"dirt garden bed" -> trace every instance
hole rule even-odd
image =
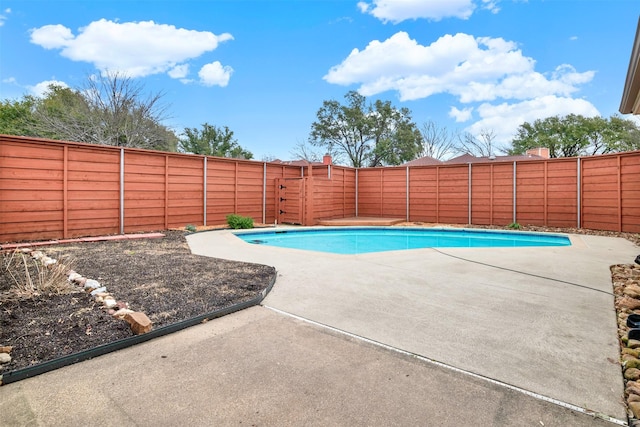
[[[112,315],[114,311],[125,306],[132,311],[145,313],[156,329],[202,315],[255,298],[275,280],[276,270],[271,267],[192,255],[185,240],[185,231],[167,231],[164,238],[77,243],[36,248],[48,256],[69,267],[86,278],[98,281],[118,303],[111,311],[77,284],[64,288],[66,283],[43,290],[22,286],[18,288],[13,276],[4,267],[0,279],[0,347],[10,346],[11,363],[0,365],[0,374],[25,368],[47,361],[133,336],[129,323]],[[29,263],[31,281],[39,282],[38,271]],[[16,280],[24,276],[24,271],[13,272]],[[13,253],[14,262],[24,254]],[[5,253],[5,265],[9,255]]]

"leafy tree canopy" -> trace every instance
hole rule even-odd
[[[563,117],[554,116],[543,119],[539,119],[531,123],[526,122],[518,128],[517,135],[512,144],[512,149],[508,152],[513,155],[518,154],[523,154],[529,149],[541,147],[549,148],[550,157],[569,157],[602,154],[640,149],[640,129],[634,122],[615,115],[607,119],[600,117],[585,117],[581,115],[571,114]]]
[[[355,91],[350,91],[345,95],[346,106],[334,100],[325,101],[317,113],[317,119],[312,125],[309,141],[313,145],[325,148],[327,152],[344,153],[354,167],[390,165],[397,165],[416,158],[422,152],[422,135],[411,118],[411,113],[407,108],[397,109],[388,101],[377,101],[373,104],[366,102],[366,98]]]
[[[253,158],[253,154],[239,145],[237,141],[233,136],[233,132],[227,127],[221,128],[204,123],[201,129],[193,128],[185,128],[184,133],[179,142],[179,150],[185,152],[212,156],[251,159]]]
[[[44,97],[25,96],[22,100],[13,102],[4,101],[0,108],[2,117],[14,117],[10,121],[0,119],[1,131],[12,134],[108,145],[176,151],[177,138],[171,130],[162,124],[166,109],[160,102],[162,94],[145,95],[142,85],[130,78],[118,73],[108,73],[100,76],[89,76],[83,88],[75,89],[54,85],[50,86]]]
[[[28,130],[33,124],[32,110],[34,102],[33,97],[24,97],[24,99],[15,101],[7,100],[0,101],[0,134],[16,135],[21,136],[28,135]]]

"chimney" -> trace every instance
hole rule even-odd
[[[526,151],[527,156],[528,155],[534,155],[549,159],[550,156],[548,148],[540,147],[537,148],[531,149]]]
[[[332,165],[332,156],[329,154],[325,154],[323,157],[323,164],[326,165]]]

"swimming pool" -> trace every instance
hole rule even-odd
[[[372,227],[342,227],[340,228],[280,229],[265,231],[238,232],[234,233],[238,238],[252,244],[274,246],[286,248],[326,252],[337,254],[356,254],[424,248],[480,247],[568,246],[572,244],[566,235],[466,229],[426,228]]]

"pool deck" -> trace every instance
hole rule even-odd
[[[626,423],[616,324],[609,265],[631,263],[640,250],[629,241],[617,238],[571,235],[573,246],[542,248],[425,249],[356,255],[337,255],[247,244],[227,230],[194,233],[187,238],[194,254],[272,265],[279,271],[276,284],[262,305],[85,362],[0,387],[0,414],[5,425],[253,425],[480,425],[606,426]]]
[[[317,221],[320,226],[389,226],[398,224],[406,221],[406,219],[398,218],[388,218],[366,217],[353,217],[351,218],[327,219]]]

